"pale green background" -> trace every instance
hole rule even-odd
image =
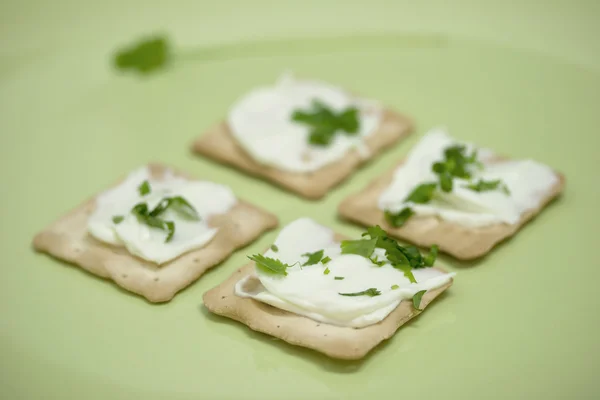
[[[0,399],[238,399],[429,398],[444,399],[595,398],[599,396],[599,264],[596,253],[599,197],[598,165],[600,85],[600,7],[598,1],[541,1],[518,2],[444,1],[287,2],[255,1],[108,1],[4,1],[0,6],[0,166],[2,236],[0,243]],[[103,188],[125,172],[151,159],[166,162],[200,176],[228,183],[244,198],[259,203],[280,216],[282,224],[305,214],[350,235],[361,229],[338,221],[333,213],[339,201],[394,164],[427,128],[446,124],[454,135],[490,146],[505,154],[538,159],[565,173],[568,183],[565,195],[511,241],[480,262],[462,265],[444,256],[439,263],[459,274],[451,291],[362,363],[341,363],[249,331],[244,326],[209,316],[200,306],[202,293],[227,277],[249,253],[261,250],[274,239],[275,231],[238,253],[165,305],[151,305],[81,271],[31,251],[31,236],[59,215]],[[417,134],[363,169],[322,202],[312,203],[188,154],[187,145],[200,131],[222,117],[235,97],[258,83],[267,83],[288,67],[303,75],[331,80],[383,101],[416,118]],[[166,31],[179,46],[216,46],[220,60],[189,61],[148,79],[117,75],[108,64],[112,49],[147,32]],[[329,55],[306,50],[307,41],[264,45],[264,40],[369,33],[387,34],[387,40],[360,39],[359,50]],[[249,58],[250,51],[221,44],[255,41],[262,56]],[[397,38],[396,50],[388,45]]]

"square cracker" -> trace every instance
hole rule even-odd
[[[403,301],[383,320],[376,324],[361,328],[342,327],[319,322],[303,316],[280,309],[254,299],[239,297],[234,292],[236,283],[243,278],[252,274],[256,264],[252,262],[237,270],[225,281],[218,286],[206,292],[203,296],[203,301],[208,310],[215,314],[227,317],[245,324],[252,330],[268,334],[293,345],[309,348],[315,350],[333,358],[352,360],[361,359],[380,343],[394,335],[397,329],[408,321],[422,312],[414,308],[411,301]],[[426,292],[422,298],[420,306],[424,309],[438,296],[453,284],[452,280],[445,285],[437,289]]]
[[[323,197],[329,190],[343,181],[351,175],[354,170],[411,132],[413,123],[407,118],[390,110],[384,110],[381,122],[377,131],[366,138],[365,142],[369,152],[368,156],[362,158],[356,150],[352,150],[343,158],[316,171],[308,173],[296,173],[284,171],[258,163],[237,143],[225,121],[218,123],[207,131],[192,144],[192,151],[226,165],[232,166],[248,174],[262,178],[309,199],[318,199]]]
[[[369,184],[365,189],[348,197],[342,201],[338,207],[339,214],[346,219],[367,226],[379,225],[391,235],[397,238],[411,242],[422,247],[429,247],[436,243],[440,250],[462,260],[470,260],[483,256],[499,243],[515,234],[525,224],[542,211],[545,206],[562,192],[566,180],[562,174],[556,173],[559,180],[548,192],[546,196],[537,208],[527,211],[515,225],[503,224],[497,224],[481,227],[466,227],[431,216],[413,216],[401,227],[394,227],[387,223],[384,216],[384,212],[378,208],[378,199],[381,194],[392,181],[395,170],[404,162],[400,162],[389,171]]]
[[[35,249],[76,265],[98,276],[110,279],[126,290],[141,295],[151,302],[165,302],[171,300],[175,294],[197,280],[204,272],[225,260],[232,252],[252,242],[264,232],[277,226],[278,221],[275,216],[241,200],[226,214],[216,215],[210,219],[209,225],[220,228],[213,239],[203,248],[186,253],[171,261],[160,266],[132,255],[123,247],[113,246],[97,240],[87,232],[87,219],[95,208],[95,199],[92,198],[60,218],[34,237],[33,244]],[[149,168],[153,177],[160,179],[168,168],[157,164],[150,164]],[[188,177],[171,169],[178,176]]]

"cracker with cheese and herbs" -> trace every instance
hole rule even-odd
[[[207,270],[223,261],[234,251],[252,242],[264,232],[277,226],[277,217],[237,198],[227,186],[207,181],[192,179],[163,166],[153,164],[133,171],[118,184],[81,205],[62,217],[34,237],[33,244],[35,249],[74,264],[98,276],[112,280],[124,289],[142,296],[151,302],[163,302],[171,300],[175,294],[195,281]]]
[[[225,121],[216,124],[193,143],[192,148],[194,152],[268,181],[310,199],[320,199],[332,188],[348,177],[362,164],[410,133],[412,124],[407,118],[366,99],[359,98],[335,86],[320,81],[296,80],[286,75],[274,85],[256,89],[245,95],[232,106]]]
[[[361,191],[346,198],[339,206],[339,212],[342,217],[366,226],[378,223],[393,236],[424,247],[437,244],[442,251],[462,260],[474,259],[487,254],[496,245],[514,234],[526,223],[539,213],[548,203],[562,192],[565,182],[564,177],[547,166],[532,160],[508,160],[495,154],[491,150],[460,142],[451,137],[443,129],[435,129],[426,134],[411,151],[405,160]]]
[[[273,245],[266,253],[248,256],[253,262],[239,269],[224,282],[204,294],[203,303],[211,312],[242,322],[255,331],[266,333],[294,345],[310,348],[334,358],[345,359],[360,359],[381,342],[391,337],[399,327],[420,313],[427,305],[452,284],[454,275],[433,267],[437,252],[435,245],[426,256],[413,246],[401,246],[378,226],[372,227],[356,240],[345,240],[331,230],[308,218],[300,218],[283,228]]]

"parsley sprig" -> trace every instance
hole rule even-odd
[[[467,154],[466,146],[462,145],[455,145],[449,147],[444,150],[444,157],[441,161],[435,162],[432,166],[432,170],[438,177],[438,182],[428,182],[418,185],[404,200],[404,202],[418,204],[428,204],[435,196],[435,194],[438,189],[444,192],[452,192],[454,185],[454,179],[458,178],[468,180],[472,179],[473,170],[483,168],[483,164],[477,159],[477,151],[473,150],[471,154]],[[391,226],[398,227],[403,226],[408,219],[415,214],[411,207],[404,207],[398,213],[393,213],[388,210],[384,212],[385,219]],[[477,192],[481,192],[500,189],[506,194],[509,194],[507,186],[499,180],[491,181],[486,181],[481,179],[475,183],[470,183],[464,187]]]
[[[312,128],[309,137],[309,143],[321,147],[329,145],[338,132],[351,136],[357,135],[359,130],[359,122],[358,109],[355,107],[349,107],[338,113],[331,109],[321,102],[314,100],[312,105],[312,109],[306,110],[296,110],[292,115],[292,120],[296,122],[308,125]]]

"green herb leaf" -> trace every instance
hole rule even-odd
[[[292,115],[291,119],[296,122],[308,125],[312,128],[309,137],[309,143],[318,146],[328,146],[338,132],[348,135],[353,136],[357,134],[359,130],[359,122],[358,109],[354,107],[349,107],[338,114],[324,104],[318,101],[313,101],[312,109],[308,110],[296,110]]]
[[[343,280],[344,278],[345,277],[337,276],[333,278],[336,280]]]
[[[381,294],[381,292],[375,288],[370,288],[368,289],[360,292],[350,293],[338,293],[339,295],[346,296],[362,296],[364,295],[372,297],[377,296]]]
[[[150,183],[146,180],[145,179],[138,187],[138,191],[140,195],[140,196],[144,196],[150,193],[151,192],[151,188]]]
[[[170,242],[172,239],[175,232],[175,226],[174,222],[170,221],[164,221],[164,223],[167,229],[168,233],[167,238],[166,236],[165,242]]]
[[[302,263],[303,266],[312,265],[319,263],[323,257],[324,251],[325,250],[320,250],[313,253],[306,253],[301,255],[306,257],[307,255],[308,259],[303,265]]]
[[[122,222],[124,220],[124,216],[118,215],[112,217],[112,221],[114,224],[118,224]]]
[[[391,286],[392,291],[393,290],[395,290],[399,289],[399,285],[395,284]]]
[[[122,70],[131,70],[142,74],[146,74],[162,68],[168,63],[170,56],[169,45],[165,37],[154,37],[156,38],[144,39],[131,46],[117,52],[114,61],[116,68]]]
[[[421,310],[420,306],[422,297],[426,292],[426,290],[423,290],[416,293],[415,294],[412,299],[414,308],[418,310]]]
[[[425,183],[418,186],[410,193],[404,201],[407,202],[411,202],[419,204],[424,204],[430,202],[434,195],[436,187],[437,187],[437,183],[433,182],[434,183]]]
[[[157,217],[164,213],[167,209],[171,208],[171,209],[179,214],[183,217],[190,220],[200,220],[200,218],[196,211],[190,203],[181,196],[176,196],[174,197],[166,197],[161,200],[149,214],[149,215],[153,217]]]
[[[328,275],[330,272],[329,268],[327,267],[324,271],[324,275]]]
[[[405,277],[412,283],[417,283],[416,278],[415,278],[413,273],[412,272],[412,267],[408,264],[396,264],[398,265],[394,265],[394,267],[403,271]]]
[[[328,256],[327,256],[325,257],[321,260],[322,265],[323,264],[324,265],[330,262],[331,260],[332,259]]]
[[[273,245],[270,246],[272,247],[270,247],[272,251],[277,252],[278,252],[279,248],[278,250],[278,245],[277,247],[274,243]]]
[[[385,211],[385,219],[391,226],[395,227],[399,227],[403,226],[410,217],[414,215],[414,211],[409,207],[404,207],[401,211],[397,213],[393,213],[389,211]]]
[[[486,181],[481,179],[478,182],[469,184],[466,187],[471,190],[478,192],[482,192],[495,190],[499,189],[503,191],[507,195],[511,194],[508,188],[501,180]]]
[[[182,216],[188,219],[193,220],[201,220],[197,212],[191,204],[187,200],[180,196],[176,196],[171,198],[169,204],[171,208]]]
[[[256,254],[258,255],[248,256],[248,258],[256,263],[256,266],[264,272],[274,275],[287,275],[286,269],[292,267],[289,265],[284,263],[279,260],[267,257],[261,254]]]
[[[376,245],[378,239],[363,240],[345,240],[341,242],[341,254],[356,254],[362,256],[369,259],[372,255]]]
[[[429,253],[424,259],[424,265],[428,267],[429,267],[433,266],[436,260],[438,253],[438,246],[434,244],[434,245],[431,246]]]
[[[443,173],[439,175],[440,184],[441,190],[447,193],[452,191],[453,187],[453,183],[452,176],[447,172],[443,172]]]

